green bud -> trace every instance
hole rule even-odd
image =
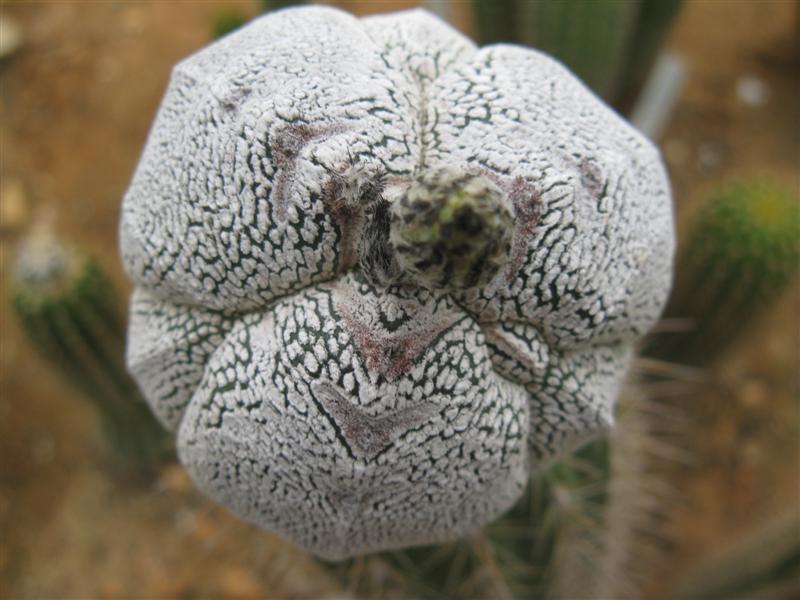
[[[427,288],[453,290],[463,289],[484,285],[502,268],[509,254],[513,232],[513,207],[503,192],[485,176],[469,174],[455,169],[446,168],[426,173],[416,179],[405,194],[392,205],[391,216],[390,241],[395,250],[398,264],[407,277]]]

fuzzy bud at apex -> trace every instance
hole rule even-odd
[[[513,206],[501,189],[484,176],[471,174],[450,167],[424,173],[413,182],[407,191],[391,207],[390,241],[395,250],[398,264],[408,278],[427,288],[458,290],[486,284],[500,269],[509,255],[514,223]]]

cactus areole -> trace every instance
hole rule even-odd
[[[127,363],[161,422],[177,432],[178,455],[200,489],[238,514],[328,559],[455,539],[494,519],[515,502],[533,471],[611,426],[614,402],[635,342],[658,318],[670,285],[673,244],[670,188],[657,150],[556,62],[533,50],[503,44],[480,49],[437,18],[421,10],[358,19],[335,9],[309,6],[266,15],[177,65],[123,203],[120,250],[136,289],[132,298]]]

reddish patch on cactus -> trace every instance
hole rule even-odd
[[[354,340],[357,349],[368,369],[382,375],[389,381],[393,381],[409,371],[422,351],[429,347],[434,339],[457,321],[457,316],[443,319],[429,327],[423,327],[407,333],[382,332],[375,327],[359,319],[355,311],[341,304],[336,307]]]
[[[515,229],[512,241],[512,248],[506,270],[506,281],[510,284],[515,278],[525,259],[528,244],[539,221],[542,202],[541,196],[534,186],[526,182],[523,178],[518,176],[510,184],[505,186],[508,195],[514,206],[515,212]]]
[[[603,190],[604,184],[603,175],[600,168],[595,160],[588,158],[582,158],[577,166],[581,177],[581,183],[593,199],[599,198]]]
[[[511,249],[506,266],[505,277],[508,284],[513,282],[525,259],[529,241],[535,228],[539,222],[542,199],[540,194],[533,185],[529,183],[521,176],[517,176],[510,182],[487,169],[479,169],[478,172],[489,179],[504,191],[513,204],[515,212],[514,232]]]
[[[330,417],[340,429],[350,450],[363,458],[370,459],[393,443],[399,434],[417,425],[429,417],[431,410],[436,406],[425,403],[381,416],[372,416],[357,407],[331,385],[326,382],[312,386],[315,395],[328,412]]]
[[[286,221],[286,186],[294,174],[297,159],[305,146],[313,141],[345,130],[344,126],[314,126],[303,124],[296,125],[292,124],[281,128],[274,134],[274,139],[271,145],[273,160],[277,170],[274,182],[273,193],[275,212],[278,221]]]

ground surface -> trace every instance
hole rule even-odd
[[[197,496],[178,466],[168,466],[157,481],[139,490],[118,482],[104,460],[103,440],[88,404],[42,365],[13,322],[4,285],[0,311],[0,596],[12,598],[75,597],[318,597],[336,589],[316,565],[269,534],[253,530]],[[14,244],[32,222],[53,214],[59,232],[95,255],[112,276],[123,299],[130,290],[119,265],[116,238],[119,204],[174,61],[209,42],[212,17],[224,7],[255,13],[250,2],[64,3],[4,3],[2,11],[23,25],[25,47],[0,66],[0,177],[3,185],[0,268],[6,278]],[[738,532],[798,498],[798,391],[797,288],[795,284],[721,361],[704,374],[705,383],[675,401],[690,417],[680,439],[689,461],[670,471],[677,499],[668,516],[672,543],[659,565],[651,587],[654,596],[663,595],[671,582],[693,562],[726,544]],[[681,230],[711,191],[733,178],[768,177],[798,189],[799,126],[795,2],[708,0],[688,3],[668,44],[686,58],[691,77],[661,144],[672,175]],[[749,76],[767,86],[762,105],[747,105],[736,93],[737,83]],[[382,11],[404,3],[380,3]],[[352,3],[360,11],[367,3]]]

